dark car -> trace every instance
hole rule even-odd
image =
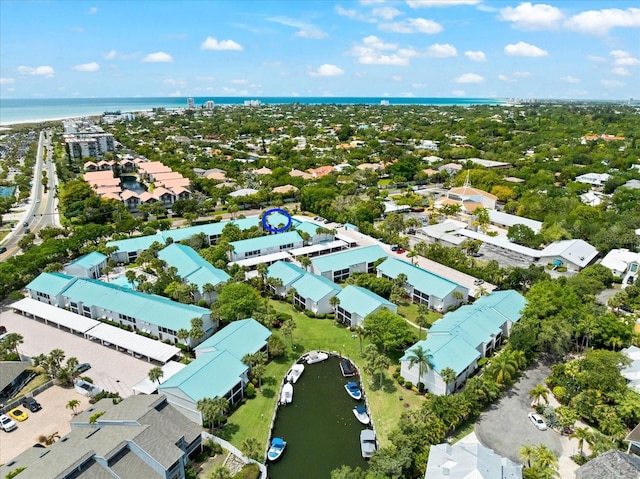
[[[7,248],[3,246],[1,247],[0,248],[0,253],[3,253],[7,251]]]
[[[633,284],[634,282],[634,278],[635,280],[634,276],[629,276],[627,279],[627,284]]]
[[[80,373],[81,373],[85,372],[91,368],[91,367],[90,363],[81,363],[76,366],[76,371]]]
[[[22,405],[28,409],[33,412],[40,411],[38,410],[42,409],[41,405],[32,397],[24,397],[22,400]]]
[[[0,326],[0,334],[4,334],[7,333],[7,330],[5,326],[1,325]]]

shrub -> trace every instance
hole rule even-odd
[[[260,476],[260,472],[259,468],[257,464],[252,463],[250,464],[246,464],[232,479],[258,479]]]
[[[401,386],[404,385],[405,381],[405,378],[401,376],[398,376],[397,379],[398,382]]]
[[[293,315],[282,312],[277,312],[276,314],[276,318],[278,322],[285,322],[292,319],[292,316]]]
[[[24,298],[24,294],[19,290],[16,290],[11,292],[7,296],[9,300],[16,301],[23,299]]]
[[[251,383],[249,383],[246,388],[245,391],[245,396],[250,399],[254,398],[256,394],[255,390],[255,386]]]
[[[424,383],[420,382],[417,383],[417,388],[418,392],[423,393],[425,389],[425,387]]]
[[[479,359],[477,365],[478,363],[478,367],[482,367],[483,366],[488,362],[488,358],[484,357],[484,358]]]
[[[411,390],[413,387],[413,385],[411,381],[407,381],[404,383],[404,387],[407,389]]]
[[[305,315],[310,318],[316,318],[316,316],[314,312],[310,310],[305,310]]]
[[[334,320],[335,318],[335,314],[333,313],[327,313],[325,317],[327,318],[325,319],[329,319]]]
[[[418,393],[419,391],[417,387],[413,386],[411,389],[413,392]]]
[[[400,374],[401,370],[401,366],[399,364],[397,367],[396,365],[395,372],[396,372]]]
[[[396,370],[396,371],[393,372],[393,378],[396,379],[400,376],[400,372]]]
[[[563,266],[561,266],[557,268],[557,271],[560,272],[565,272],[567,271],[567,267]]]
[[[557,399],[559,403],[563,404],[565,399],[566,399],[566,389],[561,386],[557,386],[552,389],[553,396]]]

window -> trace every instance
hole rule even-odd
[[[367,272],[370,273],[375,273],[375,263],[373,262],[367,264]]]
[[[245,253],[245,258],[247,258],[255,256],[260,256],[261,252],[261,250],[253,250],[255,251],[250,251]]]
[[[349,277],[350,276],[350,272],[349,268],[345,268],[347,269],[343,269],[335,271],[334,272],[334,276],[333,281],[336,282],[340,281]]]
[[[294,245],[292,244],[294,243],[288,243],[290,244],[280,245],[279,249],[282,250],[280,251],[285,250],[292,249]]]
[[[413,294],[413,299],[414,301],[419,303],[420,304],[424,304],[428,306],[429,306],[430,300],[430,296],[427,294],[420,291],[416,289],[414,289]]]

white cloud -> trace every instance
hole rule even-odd
[[[89,10],[89,14],[91,14],[92,15],[97,13],[99,9],[97,8],[99,7],[91,7]]]
[[[444,28],[436,22],[422,18],[412,18],[406,20],[390,23],[380,24],[378,28],[382,31],[395,33],[408,34],[418,33],[431,34],[440,33]]]
[[[385,43],[378,37],[371,35],[363,39],[363,43],[367,46],[375,49],[382,50],[395,50],[399,47],[397,43]]]
[[[372,15],[382,18],[384,20],[391,20],[397,16],[404,14],[399,10],[393,7],[385,6],[387,7],[380,7],[372,9]]]
[[[613,74],[621,76],[629,76],[630,74],[629,70],[623,67],[615,67],[612,71]]]
[[[241,85],[243,84],[247,84],[250,82],[246,79],[234,79],[230,81],[232,82],[230,83],[235,84]]]
[[[72,69],[77,71],[84,72],[95,72],[99,71],[100,67],[98,63],[96,62],[91,62],[89,63],[81,64],[73,66]]]
[[[344,70],[334,65],[330,64],[323,64],[316,70],[310,71],[308,75],[315,77],[330,77],[339,76],[344,74]]]
[[[580,83],[581,81],[580,79],[575,77],[569,76],[565,76],[561,78],[561,80],[567,83],[574,84]]]
[[[402,79],[402,77],[398,75],[394,75],[393,77],[392,75],[392,80],[397,81],[401,81]]]
[[[463,90],[455,90],[451,93],[455,96],[458,97],[462,97],[466,95],[465,91]]]
[[[103,58],[107,60],[116,60],[114,59],[123,60],[129,60],[134,58],[138,55],[134,54],[126,54],[119,52],[115,50],[111,50],[105,54],[103,54]]]
[[[410,86],[412,86],[412,88],[419,89],[427,88],[428,86],[427,84],[419,83],[414,83]]]
[[[510,56],[540,57],[547,56],[548,52],[538,47],[521,41],[520,43],[506,45],[504,48],[505,53]]]
[[[516,82],[517,80],[511,78],[505,75],[501,74],[499,76],[498,74],[498,79],[502,81],[509,82]]]
[[[621,50],[615,50],[610,52],[610,55],[615,58],[614,65],[621,66],[635,66],[640,65],[640,60],[631,56],[631,54],[625,51]]]
[[[334,6],[334,11],[337,15],[344,16],[350,19],[363,22],[370,23],[375,23],[376,20],[360,12],[355,9],[347,9],[339,5]]]
[[[472,83],[481,83],[485,81],[484,77],[481,76],[473,73],[465,73],[454,80],[455,83],[469,84]]]
[[[13,78],[0,78],[0,85],[11,84],[15,82],[15,79]]]
[[[437,44],[437,43],[427,48],[426,54],[428,57],[439,58],[453,57],[457,56],[457,51],[455,47],[449,44]]]
[[[169,94],[169,97],[182,97],[185,95],[179,90],[178,90]]]
[[[605,62],[606,60],[605,58],[598,56],[589,54],[588,56],[587,54],[587,58],[589,61],[598,62]]]
[[[498,18],[499,20],[513,22],[513,27],[529,30],[544,30],[557,28],[563,18],[562,12],[557,8],[550,5],[542,4],[538,4],[534,5],[528,1],[515,7],[508,7],[501,9]]]
[[[186,86],[186,81],[182,80],[178,80],[170,78],[168,78],[163,80],[163,84],[177,86],[183,88]]]
[[[117,51],[115,50],[111,50],[102,56],[105,57],[103,58],[110,60],[117,58]]]
[[[514,72],[514,75],[518,77],[528,77],[532,74],[529,72],[525,72],[518,71]]]
[[[353,45],[347,54],[358,57],[359,63],[364,64],[406,66],[410,64],[410,58],[417,56],[418,52],[412,48],[399,48],[398,43],[385,43],[378,37],[372,35],[367,37],[363,38],[362,43]]]
[[[606,35],[611,29],[619,27],[628,27],[635,28],[640,27],[640,8],[629,8],[625,10],[619,9],[607,9],[586,11],[573,16],[565,22],[565,26],[572,30],[584,33],[598,35]]]
[[[407,4],[412,8],[446,7],[453,6],[462,5],[475,5],[481,2],[483,0],[407,0]]]
[[[216,38],[208,36],[205,40],[201,45],[201,50],[243,50],[242,46],[236,42],[232,40],[222,40],[218,41]]]
[[[294,33],[294,36],[311,39],[321,39],[326,38],[328,34],[315,26],[298,20],[285,17],[273,17],[266,20],[298,29],[298,31]]]
[[[486,61],[486,57],[484,52],[480,51],[466,51],[464,54],[465,56],[473,61],[480,62],[484,62]]]
[[[50,66],[40,66],[35,68],[26,66],[18,66],[18,70],[20,73],[33,75],[38,76],[54,77],[55,72],[54,68]]]
[[[170,54],[163,52],[155,52],[157,53],[152,53],[145,56],[142,60],[143,62],[156,63],[166,63],[173,62],[173,58]]]
[[[601,83],[604,87],[611,88],[616,88],[620,87],[625,86],[625,83],[617,80],[602,80]]]

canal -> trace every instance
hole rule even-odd
[[[270,479],[328,479],[332,470],[344,465],[366,469],[368,463],[361,457],[360,442],[360,431],[365,428],[355,417],[352,411],[355,405],[364,403],[355,401],[347,395],[344,386],[351,379],[342,377],[339,364],[340,360],[335,356],[323,362],[305,366],[305,371],[294,385],[293,403],[284,406],[280,405],[272,436],[281,437],[288,443],[284,453],[278,462],[268,465],[268,474]]]

